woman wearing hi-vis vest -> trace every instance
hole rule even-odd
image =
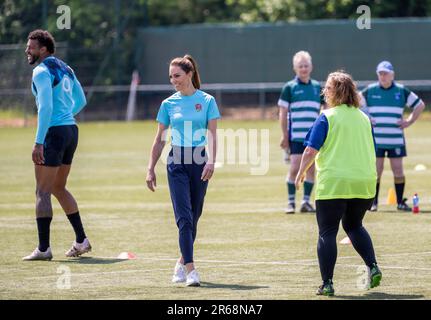
[[[379,286],[382,274],[377,265],[372,241],[367,231],[362,225],[363,218],[367,210],[371,207],[376,191],[376,166],[375,147],[372,128],[369,118],[359,108],[359,97],[353,80],[349,74],[342,71],[329,74],[323,93],[329,109],[323,111],[308,133],[304,143],[306,148],[302,157],[300,168],[295,183],[297,188],[301,185],[308,169],[314,162],[317,170],[316,185],[316,215],[319,231],[317,250],[320,270],[323,283],[317,290],[317,294],[331,296],[335,294],[332,279],[337,256],[337,245],[336,241],[340,220],[353,246],[362,258],[369,269],[369,288]]]

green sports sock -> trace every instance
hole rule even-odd
[[[288,201],[289,203],[293,203],[295,202],[295,198],[296,188],[294,182],[287,181],[288,197]]]
[[[304,192],[303,201],[305,202],[309,202],[311,194],[314,184],[314,182],[304,181],[303,185],[304,187]]]

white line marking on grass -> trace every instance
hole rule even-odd
[[[197,260],[196,263],[207,263],[226,264],[231,266],[234,265],[238,266],[245,265],[283,265],[306,266],[314,266],[318,265],[317,260],[315,259],[306,259],[308,260],[286,261],[243,261],[221,260]],[[431,271],[431,268],[405,267],[380,265],[382,269],[389,269],[410,270],[427,271]],[[380,257],[387,256],[395,256],[414,255],[431,254],[431,252],[419,252],[415,253],[405,253],[384,255],[380,255]],[[178,259],[170,258],[137,258],[141,260],[164,261],[175,261]],[[353,264],[337,264],[337,266],[343,267],[356,268],[363,265]],[[349,257],[343,257],[346,258],[351,258]]]
[[[208,263],[213,265],[200,266],[201,269],[224,268],[241,267],[247,265],[277,265],[292,266],[315,267],[319,266],[316,260],[311,261],[309,260],[298,260],[294,262],[290,261],[243,261],[221,260],[196,260],[197,263]],[[152,268],[153,269],[135,269],[129,270],[109,271],[77,273],[73,273],[72,276],[76,277],[85,277],[105,275],[118,274],[141,273],[147,273],[157,271],[171,271],[173,268],[160,268],[156,269]],[[379,265],[382,269],[405,270],[431,271],[431,268],[403,267],[395,266]],[[139,255],[135,260],[148,261],[170,261],[175,262],[178,258],[165,258],[161,257],[147,258],[139,258]],[[385,256],[395,256],[414,255],[431,254],[431,252],[418,252],[414,253],[409,253],[389,254]],[[45,276],[27,277],[24,279],[41,279],[58,278],[58,275],[49,275]],[[350,268],[357,268],[363,265],[353,264],[336,264],[337,267]],[[112,257],[96,257],[100,259],[115,259]]]
[[[304,259],[306,260],[288,261],[243,261],[221,260],[196,260],[197,263],[224,264],[220,267],[228,267],[248,265],[274,265],[313,266],[317,266],[318,264],[316,259]],[[162,271],[167,271],[172,269],[161,268],[163,269],[143,269],[125,270],[104,272],[82,273],[74,273],[74,275],[98,275],[109,274],[128,273],[139,272]],[[380,265],[382,269],[407,270],[431,271],[431,268],[388,266]],[[147,261],[170,261],[174,262],[178,260],[178,258],[150,257],[140,258],[138,253],[136,260]],[[404,253],[381,255],[379,257],[392,257],[410,255],[429,255],[431,252],[414,252],[410,253]],[[336,264],[336,266],[352,268],[356,268],[363,265],[351,264]],[[115,259],[115,257],[94,257],[100,259]],[[350,257],[341,257],[337,259],[357,258],[357,256],[352,256]],[[200,268],[211,268],[211,266],[203,266]],[[30,279],[45,278],[43,277],[33,277]],[[10,270],[4,270],[4,274]],[[46,276],[49,277],[58,277],[56,276]],[[219,264],[216,268],[220,268]]]
[[[377,256],[377,258],[386,257],[396,257],[401,256],[420,255],[431,255],[431,251],[427,251],[425,252],[411,252],[403,253],[385,254],[381,254]],[[350,259],[357,258],[360,256],[356,255],[354,256],[349,256],[337,257],[337,260],[346,259]],[[303,260],[297,260],[302,262],[315,261],[315,259],[305,259]]]
[[[317,267],[319,263],[297,263],[278,261],[261,262],[251,261],[244,262],[230,261],[206,260],[197,260],[196,263],[212,263],[210,264],[219,263],[223,265],[212,265],[200,266],[199,269],[224,268],[241,267],[247,265],[279,265],[294,266],[313,267]],[[171,271],[173,268],[160,268],[156,269],[139,269],[125,270],[102,272],[71,273],[73,277],[91,277],[105,275],[112,275],[136,273],[152,273],[155,271]],[[381,266],[382,269],[408,270],[431,271],[431,268],[397,267],[399,266]],[[25,280],[45,279],[58,278],[58,275],[45,275],[47,276],[26,277]],[[175,261],[178,259],[168,258],[142,258],[139,260],[164,261]],[[363,265],[340,264],[336,264],[336,267],[353,268],[357,268]]]
[[[427,251],[423,252],[408,252],[402,253],[386,254],[378,255],[378,257],[393,257],[409,255],[431,255],[431,251]],[[173,258],[163,257],[158,258],[156,257],[154,258],[138,258],[141,259],[158,259],[163,260],[161,259],[170,260],[177,260]],[[355,256],[351,256],[337,257],[337,260],[342,259],[346,259],[357,258],[360,256],[356,255]],[[296,262],[312,262],[317,260],[315,259],[300,259],[295,261]],[[214,262],[230,262],[228,261],[222,261],[214,260]],[[213,262],[212,260],[200,260],[202,261]],[[264,261],[260,262],[256,262],[259,263],[267,263]]]
[[[144,204],[120,204],[116,203],[112,204],[104,202],[106,203],[86,204],[81,204],[79,208],[90,210],[98,209],[111,210],[141,210],[146,213],[151,212],[151,213],[156,212],[163,210],[172,211],[172,204],[170,203],[157,204],[155,205],[143,203]],[[272,213],[276,213],[280,211],[280,207],[266,208],[244,209],[231,209],[227,211],[221,208],[214,208],[208,209],[215,213],[228,215],[235,214],[251,214]],[[0,209],[9,210],[34,210],[34,203],[22,204],[0,204]],[[54,210],[61,210],[61,206],[54,204],[53,207]]]
[[[151,273],[155,271],[168,271],[173,269],[171,268],[162,268],[156,269],[152,268],[154,269],[141,269],[123,270],[115,271],[103,272],[105,271],[97,272],[92,272],[78,273],[72,272],[71,275],[73,277],[81,277],[96,276],[113,274],[134,273],[151,272]],[[58,275],[47,275],[45,276],[26,277],[25,279],[39,279],[54,278],[58,278]]]

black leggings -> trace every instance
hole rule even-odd
[[[366,212],[371,206],[374,198],[369,199],[344,199],[316,200],[316,214],[319,230],[319,236],[317,248],[320,270],[323,282],[333,278],[333,274],[337,256],[337,248],[336,237],[338,232],[340,220],[344,229],[351,241],[354,248],[362,258],[367,266],[371,266],[376,260],[373,245],[370,237],[367,231],[362,225],[363,218]]]

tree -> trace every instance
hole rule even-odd
[[[408,0],[402,1],[380,0],[309,0],[305,1],[285,0],[93,0],[68,0],[67,4],[71,10],[71,30],[59,30],[56,23],[59,16],[56,11],[57,7],[64,4],[64,0],[3,0],[0,5],[0,44],[23,43],[23,48],[28,34],[32,29],[41,28],[47,23],[47,28],[54,36],[57,42],[67,42],[67,60],[83,72],[83,83],[88,84],[111,84],[128,83],[134,62],[135,41],[138,29],[144,26],[163,26],[202,23],[235,22],[247,23],[288,21],[318,19],[336,19],[357,18],[356,7],[364,4],[370,6],[372,17],[390,17],[423,16],[431,15],[431,0]]]

